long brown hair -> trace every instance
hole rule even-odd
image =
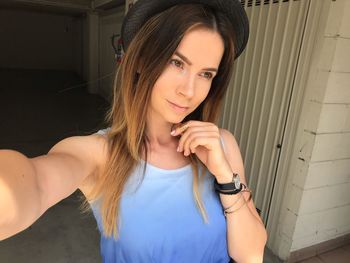
[[[138,32],[130,44],[115,78],[112,106],[106,116],[106,120],[110,127],[107,133],[108,149],[108,158],[105,165],[101,171],[92,190],[88,195],[85,204],[101,198],[102,202],[100,206],[104,235],[109,237],[113,234],[116,239],[118,235],[118,225],[120,201],[124,186],[132,171],[139,162],[143,153],[145,153],[147,163],[147,139],[145,133],[147,111],[153,86],[159,77],[187,31],[194,27],[203,27],[218,32],[223,38],[225,50],[219,68],[218,73],[214,79],[208,95],[198,108],[187,116],[183,121],[194,120],[217,123],[224,96],[231,76],[234,60],[233,27],[224,14],[198,4],[185,4],[175,6],[149,19]],[[193,173],[193,192],[196,204],[205,221],[208,221],[206,212],[201,199],[200,188],[205,169],[201,169],[203,173],[199,176],[199,165],[203,165],[195,155],[190,155],[190,159]],[[145,174],[146,164],[142,173]]]

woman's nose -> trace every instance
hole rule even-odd
[[[195,77],[197,76],[189,76],[186,78],[184,78],[183,82],[179,83],[178,88],[177,87],[178,91],[176,91],[180,94],[181,94],[186,97],[191,98],[194,96],[195,84]]]

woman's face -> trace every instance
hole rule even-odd
[[[149,112],[153,118],[160,118],[171,123],[179,123],[188,115],[196,109],[206,97],[209,92],[213,79],[217,73],[220,62],[224,52],[224,43],[219,33],[203,28],[196,28],[187,32],[184,36],[177,49],[171,58],[166,67],[156,82],[152,91]]]

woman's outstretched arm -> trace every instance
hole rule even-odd
[[[35,168],[28,158],[22,154],[18,152],[10,150],[1,150],[0,153],[0,240],[2,240],[17,233],[26,228],[40,216],[41,205],[40,204],[40,194],[38,185],[35,174]]]
[[[71,194],[77,189],[84,184],[85,180],[91,179],[90,175],[94,175],[98,168],[100,158],[101,140],[99,135],[92,135],[88,136],[77,136],[67,138],[59,142],[50,150],[48,154],[32,158],[28,158],[21,153],[13,150],[0,150],[0,240],[10,237],[32,225],[46,210]]]

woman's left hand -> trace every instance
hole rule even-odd
[[[232,174],[232,170],[225,156],[224,150],[221,143],[220,134],[219,128],[215,124],[207,122],[195,121],[189,121],[184,124],[179,125],[174,129],[175,133],[172,133],[173,136],[177,136],[182,135],[179,141],[178,150],[179,152],[183,152],[185,156],[189,156],[192,153],[196,155],[205,165],[211,173],[215,176],[218,181],[222,178],[227,178],[227,174]]]

